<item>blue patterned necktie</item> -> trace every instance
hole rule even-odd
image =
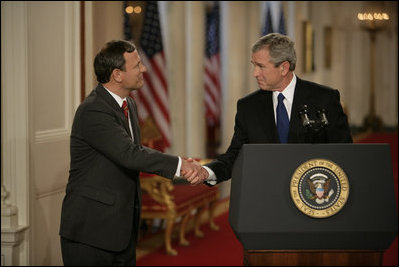
[[[289,120],[288,116],[287,111],[283,102],[284,98],[285,98],[283,94],[281,92],[278,96],[277,115],[277,128],[280,140],[280,143],[287,143],[288,138],[289,124]]]

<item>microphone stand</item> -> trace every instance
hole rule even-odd
[[[323,136],[324,131],[323,131],[328,125],[328,120],[324,109],[318,110],[316,113],[317,118],[316,120],[312,120],[309,118],[307,105],[303,105],[303,106],[299,113],[302,123],[302,124],[307,130],[307,134],[305,138],[305,143],[324,143],[326,142],[324,137]]]

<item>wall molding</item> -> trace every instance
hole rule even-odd
[[[65,186],[52,190],[51,191],[40,194],[39,193],[36,197],[37,200],[55,195],[62,193],[62,194],[65,193],[66,186]]]
[[[29,29],[30,56],[34,59],[29,64],[31,72],[29,77],[31,97],[29,99],[32,107],[31,118],[32,122],[30,143],[31,185],[30,212],[31,223],[29,233],[31,257],[30,256],[31,265],[62,265],[62,258],[59,240],[59,226],[60,212],[69,166],[69,143],[74,115],[80,103],[81,80],[80,47],[80,1],[64,1],[52,2],[28,3],[28,12],[30,16],[28,21]],[[56,72],[56,76],[48,77],[49,81],[44,84],[45,72],[35,70],[43,66],[47,68],[55,68],[60,67],[60,72]],[[45,108],[49,106],[47,92],[56,97],[59,105],[55,106],[56,110]],[[49,62],[48,58],[40,58],[41,54],[53,55],[58,59]],[[54,38],[60,47],[52,45]],[[43,112],[58,112],[54,114],[47,114]],[[41,117],[42,113],[49,116]],[[37,97],[38,92],[43,97]]]
[[[71,133],[69,129],[53,129],[51,130],[39,131],[35,133],[35,138],[34,143],[37,144],[45,143],[50,142],[55,142],[69,140],[70,134]]]

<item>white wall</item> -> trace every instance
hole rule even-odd
[[[29,227],[30,223],[29,212],[30,185],[29,178],[29,139],[30,135],[29,126],[28,67],[27,55],[28,51],[27,42],[27,9],[26,2],[1,2],[1,104],[1,169],[2,195],[1,206],[1,239],[2,243],[1,250],[1,265],[25,265],[29,263]]]
[[[80,100],[80,63],[79,2],[30,2],[2,2],[2,20],[4,7],[7,21],[2,22],[2,40],[8,40],[1,47],[9,52],[14,46],[23,48],[2,60],[2,70],[6,71],[2,78],[2,95],[8,95],[8,101],[1,104],[7,110],[21,112],[27,116],[17,116],[10,112],[2,113],[2,134],[5,128],[18,130],[18,124],[24,125],[26,132],[15,132],[15,136],[6,135],[3,140],[16,146],[27,143],[25,153],[16,153],[15,157],[9,157],[12,148],[2,146],[2,160],[8,168],[2,172],[2,184],[10,194],[10,202],[18,207],[18,225],[28,226],[28,230],[21,251],[19,251],[18,261],[12,264],[33,265],[62,265],[59,236],[60,209],[69,170],[69,136],[74,113]],[[18,182],[18,170],[25,165],[27,170],[23,183]],[[22,33],[18,35],[12,32],[17,24]],[[3,244],[3,215],[2,217],[2,246]],[[26,187],[26,192],[19,192]],[[22,87],[20,80],[25,82]],[[14,72],[7,72],[8,68]],[[7,17],[10,13],[15,15]]]
[[[339,90],[344,104],[347,110],[350,124],[356,127],[362,126],[364,117],[369,113],[370,74],[370,40],[368,32],[361,28],[357,16],[357,12],[367,12],[369,2],[361,1],[295,1],[296,27],[296,45],[299,68],[303,60],[302,53],[301,22],[307,20],[311,21],[315,34],[315,60],[316,70],[311,73],[304,73],[300,67],[296,72],[300,77],[330,86]],[[382,10],[389,13],[391,19],[385,30],[377,33],[376,48],[375,83],[376,97],[375,95],[376,115],[381,118],[385,126],[392,127],[397,127],[398,122],[397,75],[398,68],[397,11],[397,2],[380,2]],[[331,69],[324,68],[324,44],[323,29],[327,26],[332,27],[332,64]]]

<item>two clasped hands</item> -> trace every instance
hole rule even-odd
[[[208,171],[204,168],[202,167],[200,163],[196,161],[191,158],[187,158],[183,159],[182,157],[182,162],[180,174],[184,178],[192,185],[198,185],[203,183],[208,177]]]

